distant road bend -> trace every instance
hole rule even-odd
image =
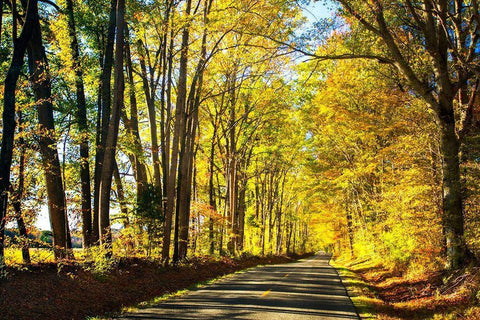
[[[352,303],[335,269],[328,264],[330,255],[320,254],[313,257],[288,264],[274,265],[254,268],[242,273],[237,274],[200,289],[191,292],[182,297],[170,299],[151,308],[142,309],[135,313],[126,314],[120,319],[272,319],[276,320],[283,319],[359,319]]]

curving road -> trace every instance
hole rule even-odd
[[[273,265],[254,268],[227,278],[213,284],[191,292],[184,296],[168,300],[154,307],[142,309],[135,313],[126,314],[120,319],[272,319],[276,320],[285,319],[359,319],[352,303],[335,269],[328,264],[330,256],[322,254],[290,264]]]

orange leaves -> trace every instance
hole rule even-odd
[[[206,203],[200,202],[193,202],[192,205],[192,210],[197,212],[202,216],[208,218],[212,218],[215,220],[219,220],[223,219],[223,216],[217,211],[212,208],[212,206]]]

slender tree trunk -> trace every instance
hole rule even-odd
[[[242,252],[244,248],[244,243],[245,225],[244,220],[245,222],[246,204],[246,181],[245,182],[242,178],[242,186],[239,186],[240,192],[239,190],[238,199],[239,197],[238,204],[238,210],[237,225],[238,233],[236,247],[237,251]],[[245,183],[244,185],[243,183],[244,181]]]
[[[198,124],[198,108],[197,106],[193,112],[191,121],[189,121],[189,131],[186,143],[185,171],[184,170],[185,177],[182,190],[184,197],[182,201],[184,205],[180,206],[180,214],[179,247],[178,245],[180,259],[185,259],[187,254],[189,230],[190,211],[192,187],[193,166],[195,155],[195,143],[196,131]]]
[[[223,205],[222,213],[222,217],[220,223],[219,238],[218,251],[219,255],[223,255],[224,253],[223,247],[224,241],[225,220],[226,218],[227,204],[226,197],[225,195],[224,200],[222,205],[222,192],[220,187],[219,176],[218,172],[217,171],[216,178],[219,202],[217,207],[222,208]]]
[[[216,116],[212,135],[211,146],[209,162],[209,203],[212,213],[216,213],[217,209],[214,186],[214,177],[215,155],[215,150],[217,126],[216,127],[217,121]],[[214,233],[214,217],[211,215],[209,218],[209,253],[213,256],[215,248]]]
[[[89,149],[88,126],[86,102],[83,78],[83,72],[80,60],[80,52],[76,32],[76,26],[74,16],[73,0],[66,0],[66,12],[69,31],[70,43],[70,47],[73,63],[73,67],[75,75],[75,81],[77,104],[77,121],[80,133],[80,170],[82,202],[81,208],[82,224],[83,247],[87,248],[91,246],[92,242],[91,236],[92,232],[92,219],[91,196],[89,160]]]
[[[280,197],[278,206],[277,211],[277,237],[276,242],[277,246],[276,250],[277,254],[281,254],[282,250],[283,240],[282,217],[283,213],[284,195],[286,178],[287,177],[288,169],[286,169],[281,171],[282,182],[281,185]]]
[[[287,255],[290,255],[291,251],[291,244],[293,228],[291,220],[287,222],[287,226],[286,235],[287,235],[286,242],[286,251]]]
[[[135,147],[135,152],[132,165],[135,167],[135,178],[137,186],[137,204],[141,194],[145,191],[146,185],[148,183],[147,172],[144,162],[141,160],[143,153],[142,144],[139,132],[138,113],[137,101],[136,99],[133,75],[133,69],[129,41],[129,35],[128,26],[125,25],[126,34],[128,38],[125,45],[126,55],[127,79],[130,89],[130,119],[125,119],[126,125],[129,132],[133,136]],[[125,111],[121,114],[126,118]]]
[[[100,134],[99,142],[96,149],[94,184],[94,202],[92,226],[92,243],[97,243],[100,239],[101,232],[100,227],[101,224],[100,219],[100,192],[101,176],[103,171],[104,162],[104,158],[107,142],[107,137],[109,129],[109,123],[111,115],[111,77],[113,65],[113,57],[115,37],[115,29],[117,17],[116,14],[117,0],[111,0],[111,5],[109,22],[105,50],[103,57],[101,80],[101,106],[98,107],[101,114],[101,121],[99,130]]]
[[[347,229],[349,244],[349,248],[351,257],[355,257],[353,247],[354,241],[353,226],[352,211],[348,204],[346,204],[346,211],[347,225]]]
[[[296,252],[297,235],[297,222],[296,220],[294,224],[293,239],[293,247],[292,250],[294,255]]]
[[[198,124],[200,101],[203,85],[203,74],[205,66],[206,54],[207,30],[208,15],[210,6],[206,0],[204,8],[204,21],[205,25],[202,39],[201,54],[191,86],[188,101],[188,117],[186,135],[186,141],[181,151],[183,162],[181,160],[181,172],[184,179],[181,179],[179,174],[179,192],[178,197],[180,205],[178,210],[180,217],[180,227],[178,249],[179,259],[186,259],[188,245],[189,227],[192,185],[192,180],[194,165],[194,160],[196,153],[195,142]]]
[[[163,200],[167,193],[168,185],[167,187],[168,179],[170,134],[171,108],[171,99],[170,95],[171,81],[172,56],[173,48],[173,35],[168,48],[167,46],[169,33],[170,13],[174,2],[170,0],[165,0],[165,21],[162,42],[163,46],[161,54],[161,72],[162,76],[161,89],[161,94],[160,127],[161,165],[163,175],[162,178],[162,208],[164,215],[166,210],[166,204]]]
[[[165,218],[164,228],[166,228],[168,223],[167,218],[169,214],[167,208],[168,201],[167,200],[169,187],[170,171],[170,155],[171,133],[171,127],[172,117],[171,113],[172,109],[171,93],[172,87],[173,53],[174,55],[174,30],[173,26],[174,20],[173,21],[174,11],[171,18],[170,39],[167,58],[168,70],[166,75],[167,79],[162,81],[162,88],[165,87],[165,80],[166,82],[166,106],[164,111],[163,109],[161,114],[162,118],[162,125],[164,125],[162,132],[162,137],[161,141],[162,145],[162,159],[163,181],[163,207]],[[170,216],[169,228],[171,229],[171,218]],[[163,251],[162,253],[162,260],[163,258]]]
[[[140,60],[141,71],[142,77],[142,82],[147,106],[150,129],[151,147],[152,160],[154,171],[154,183],[157,188],[161,191],[161,179],[160,166],[157,123],[155,105],[155,97],[151,94],[152,88],[154,91],[154,83],[149,84],[148,79],[148,75],[146,66],[145,61],[145,56],[144,52],[143,44],[139,44]]]
[[[117,193],[117,199],[119,203],[120,209],[123,216],[123,221],[124,227],[128,227],[129,223],[128,210],[124,192],[123,185],[119,170],[117,161],[115,161],[114,166],[113,175]]]
[[[31,262],[29,250],[28,235],[24,220],[23,218],[21,204],[23,199],[24,189],[25,163],[25,143],[24,139],[21,134],[23,130],[22,125],[22,112],[18,110],[19,133],[20,137],[18,141],[19,147],[19,163],[18,184],[16,190],[14,191],[14,195],[12,203],[15,211],[15,215],[22,244],[22,256],[24,264],[30,264]]]
[[[69,237],[67,216],[66,213],[65,196],[61,173],[61,168],[56,147],[57,143],[55,136],[54,120],[51,90],[51,80],[48,68],[48,63],[43,44],[40,24],[38,14],[34,24],[32,36],[28,45],[28,61],[32,85],[37,106],[38,119],[40,127],[40,135],[39,142],[45,174],[50,218],[54,241],[54,251],[56,259],[62,259],[68,257],[67,249],[72,247]]]
[[[109,123],[102,169],[101,173],[99,199],[99,221],[100,241],[110,247],[112,239],[111,236],[109,211],[110,207],[110,196],[112,177],[115,161],[115,157],[118,135],[120,116],[124,101],[124,75],[123,71],[124,33],[124,29],[125,23],[124,19],[125,9],[125,0],[118,0],[116,14],[116,23],[117,27],[115,55],[114,86],[114,104],[112,110],[112,114]]]
[[[27,5],[24,25],[19,38],[13,40],[13,53],[11,62],[5,79],[4,94],[4,98],[3,102],[4,106],[2,115],[3,127],[0,156],[0,268],[3,268],[4,246],[4,235],[6,220],[6,216],[8,201],[8,194],[10,186],[10,178],[11,166],[13,154],[14,138],[16,124],[15,119],[16,86],[22,68],[24,63],[24,58],[28,43],[31,38],[35,21],[38,21],[38,8],[36,0],[30,0]]]
[[[236,254],[236,239],[238,235],[237,220],[237,193],[238,189],[237,176],[236,141],[236,129],[235,123],[236,119],[235,104],[235,82],[233,79],[230,89],[230,102],[229,134],[228,167],[228,191],[229,189],[228,198],[229,207],[228,210],[228,224],[231,235],[228,242],[228,251],[232,254]]]
[[[177,164],[180,146],[180,142],[184,134],[185,130],[186,105],[187,85],[188,50],[189,42],[189,23],[187,23],[183,29],[180,61],[179,76],[175,116],[175,121],[173,141],[170,165],[169,174],[164,229],[164,235],[162,253],[162,258],[164,265],[168,264],[170,255],[171,228],[175,202],[175,180],[177,176]],[[191,0],[187,0],[185,15],[188,19],[190,15],[191,7]]]

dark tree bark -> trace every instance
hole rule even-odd
[[[40,134],[39,140],[40,152],[42,156],[42,160],[45,173],[49,212],[54,241],[54,251],[56,259],[61,259],[69,257],[68,248],[71,248],[71,243],[66,212],[65,196],[62,179],[61,170],[58,154],[56,147],[57,143],[55,136],[55,131],[51,87],[51,80],[48,68],[48,63],[43,44],[40,23],[38,15],[36,15],[32,35],[28,45],[28,61],[31,81],[37,106],[37,110]]]
[[[162,259],[164,264],[168,264],[170,255],[171,229],[172,222],[175,203],[175,196],[176,186],[175,182],[177,175],[177,164],[180,148],[180,142],[184,134],[185,130],[187,87],[188,48],[189,44],[189,22],[183,27],[181,50],[178,87],[177,94],[173,140],[171,156],[168,182],[167,199],[165,216],[164,231],[162,254]],[[189,18],[191,9],[191,0],[187,0],[186,7],[185,16]],[[177,222],[178,215],[176,219]]]
[[[217,207],[215,194],[214,183],[215,159],[215,150],[217,130],[217,114],[213,124],[213,132],[212,136],[210,153],[209,162],[209,203],[210,207],[213,212],[212,213],[217,211]],[[213,256],[215,248],[214,233],[214,227],[215,227],[214,223],[215,221],[213,216],[209,216],[209,253]]]
[[[286,176],[288,171],[286,170],[282,170],[281,173],[281,178],[282,180],[280,190],[280,196],[277,200],[278,205],[276,211],[277,234],[276,241],[276,253],[277,255],[281,254],[282,250],[283,236],[282,222],[283,210],[284,192]]]
[[[83,72],[81,62],[80,51],[76,31],[76,25],[74,15],[74,6],[72,0],[66,0],[66,7],[65,12],[67,17],[70,41],[70,46],[75,76],[75,81],[77,105],[76,118],[81,137],[79,149],[80,153],[80,159],[81,197],[83,249],[92,246],[92,213],[89,159],[89,149],[88,126],[86,102],[83,78]]]
[[[351,257],[354,257],[354,251],[353,247],[354,241],[353,226],[352,211],[348,204],[346,204],[346,208],[347,228],[348,238],[349,244],[349,248]]]
[[[171,131],[171,93],[172,77],[173,59],[174,41],[173,18],[170,13],[173,5],[173,1],[167,0],[165,2],[166,7],[165,14],[165,26],[163,36],[163,45],[161,56],[162,64],[161,101],[160,124],[161,162],[163,176],[162,177],[162,193],[164,198],[162,198],[163,203],[162,207],[164,215],[166,211],[166,201],[163,201],[167,194],[168,186]],[[170,38],[168,46],[167,45],[170,33]],[[169,28],[170,23],[173,25]]]
[[[124,32],[125,22],[124,18],[125,12],[125,0],[118,0],[116,12],[116,27],[117,31],[116,35],[115,52],[114,89],[113,105],[111,117],[109,123],[102,168],[99,189],[100,187],[99,198],[99,222],[100,242],[106,245],[110,251],[112,239],[111,235],[109,211],[110,207],[110,197],[112,178],[115,162],[115,157],[118,135],[120,117],[124,101],[124,77],[123,68],[124,46]]]
[[[231,233],[227,245],[228,251],[232,254],[236,254],[236,239],[238,235],[237,216],[237,194],[238,190],[237,173],[237,154],[236,156],[237,149],[236,120],[236,72],[232,72],[234,73],[227,78],[229,95],[229,112],[227,148],[227,171],[228,197],[228,203],[227,222],[228,228]]]
[[[155,186],[159,188],[157,189],[162,191],[161,186],[162,183],[161,178],[160,165],[159,152],[158,135],[156,114],[155,105],[155,96],[156,87],[154,79],[149,83],[147,69],[145,61],[146,61],[143,44],[139,43],[139,48],[140,62],[142,81],[147,106],[150,129],[151,147],[152,162],[154,170],[154,174],[153,178]],[[150,71],[154,68],[149,67]]]
[[[23,217],[22,212],[22,208],[21,204],[23,199],[24,190],[25,166],[25,143],[24,139],[21,135],[23,130],[22,125],[22,111],[17,112],[18,117],[19,129],[20,138],[18,139],[19,163],[18,184],[15,189],[13,193],[14,194],[12,203],[15,213],[15,218],[17,222],[19,233],[21,239],[22,245],[22,256],[24,264],[30,264],[31,260],[29,250],[28,235],[26,226]]]
[[[116,194],[122,215],[124,227],[128,227],[129,223],[128,210],[124,192],[123,185],[119,170],[117,161],[115,161],[114,166],[113,175],[116,188]]]
[[[115,29],[117,21],[116,9],[117,5],[117,0],[111,0],[111,5],[110,16],[106,41],[105,50],[103,56],[101,80],[101,88],[100,100],[101,104],[98,110],[101,115],[100,120],[100,127],[96,129],[100,135],[96,149],[94,183],[94,203],[92,225],[92,242],[97,243],[100,239],[100,224],[100,187],[101,177],[103,170],[104,162],[104,158],[107,142],[107,137],[109,129],[109,123],[111,115],[111,77],[113,65],[113,57],[115,37]]]
[[[14,137],[16,124],[15,119],[15,102],[17,81],[24,63],[24,58],[28,43],[32,35],[35,22],[38,20],[38,9],[36,0],[30,0],[26,6],[26,12],[25,21],[20,36],[16,39],[14,38],[12,59],[5,79],[4,96],[4,106],[2,115],[3,125],[3,129],[0,156],[0,267],[3,267],[4,247],[4,235],[6,220],[6,214],[8,202],[8,194],[10,186],[10,176],[13,153]],[[16,19],[14,19],[14,25],[16,25]]]
[[[179,217],[179,230],[178,253],[178,258],[182,260],[186,259],[187,253],[189,233],[190,210],[192,187],[192,178],[194,165],[196,137],[199,119],[200,98],[201,98],[203,86],[203,74],[205,69],[206,59],[207,27],[205,26],[202,38],[201,52],[199,61],[197,65],[190,89],[187,112],[188,115],[185,135],[182,140],[180,167],[178,182],[179,187],[177,191],[177,213]],[[205,1],[204,10],[204,19],[205,25],[208,23],[208,17],[211,1]]]
[[[140,196],[145,190],[148,180],[146,166],[142,159],[143,151],[142,144],[139,132],[138,113],[137,103],[134,84],[132,61],[129,42],[128,43],[129,36],[128,27],[126,24],[125,28],[127,37],[128,38],[125,46],[126,54],[126,59],[127,81],[130,87],[130,119],[127,119],[125,112],[122,112],[127,130],[134,140],[135,153],[133,158],[132,165],[134,168],[135,178],[137,185],[137,203]]]

